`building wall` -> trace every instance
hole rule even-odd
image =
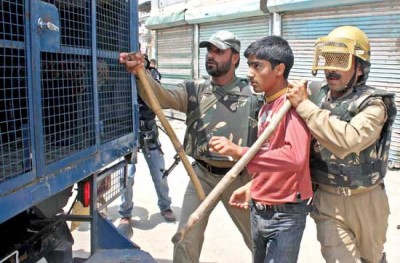
[[[344,25],[351,25],[359,27],[366,32],[370,39],[372,52],[371,58],[372,64],[371,71],[367,84],[387,90],[396,94],[396,101],[400,110],[400,23],[400,1],[396,0],[332,0],[328,1],[312,0],[224,1],[210,0],[205,2],[194,0],[182,2],[169,6],[163,6],[157,10],[152,10],[150,17],[146,22],[147,27],[157,31],[171,28],[190,27],[193,33],[193,41],[189,41],[192,49],[192,55],[189,60],[193,67],[192,76],[184,76],[183,78],[195,78],[205,74],[204,65],[204,52],[198,48],[198,43],[219,28],[229,29],[242,36],[244,43],[265,35],[265,29],[270,34],[281,35],[290,42],[295,54],[295,64],[290,75],[291,79],[311,78],[311,67],[314,43],[316,39],[327,34],[336,27]],[[390,157],[395,163],[395,168],[400,167],[400,116],[395,120]],[[246,28],[246,21],[260,17],[266,19],[269,23],[258,23],[255,28]],[[247,36],[241,32],[250,32],[254,30],[254,34]],[[243,69],[238,71],[243,77],[245,70]],[[316,78],[323,79],[323,74],[319,74]],[[164,64],[161,59],[158,64]],[[174,68],[173,63],[168,66]],[[242,47],[242,51],[247,47]]]

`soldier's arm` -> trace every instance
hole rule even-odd
[[[175,88],[164,88],[156,81],[146,74],[146,78],[150,85],[156,97],[160,104],[161,108],[166,109],[174,109],[186,113],[187,109],[187,102],[188,102],[186,89],[183,84],[179,85]],[[137,81],[139,94],[145,103],[149,105],[149,99],[145,92],[143,85],[140,80]]]
[[[368,105],[353,118],[349,123],[338,119],[330,114],[330,111],[321,109],[310,101],[308,100],[303,101],[296,109],[299,114],[305,121],[315,139],[325,147],[335,154],[338,158],[343,158],[351,153],[358,153],[372,144],[379,138],[381,131],[386,119],[386,113],[384,104],[380,99],[375,99],[370,101]]]
[[[161,108],[171,108],[179,111],[186,112],[187,108],[187,92],[185,88],[170,89],[166,89],[162,88],[160,84],[147,74],[145,74],[146,80],[149,84],[160,104]],[[136,76],[141,67],[145,67],[145,59],[143,55],[139,52],[132,53],[119,53],[119,62],[124,65],[127,71],[132,74]],[[137,81],[139,94],[147,105],[149,105],[149,99],[145,92],[143,85],[140,80]]]

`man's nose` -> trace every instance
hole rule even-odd
[[[214,53],[212,50],[208,51],[207,56],[207,57],[212,58],[214,58],[216,53],[215,51]]]
[[[246,75],[249,80],[253,79],[254,78],[254,74],[252,69],[250,67],[247,72],[247,75]]]
[[[329,75],[335,73],[336,75],[336,70],[330,69],[332,70],[326,70],[327,75]]]

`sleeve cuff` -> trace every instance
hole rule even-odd
[[[306,119],[314,110],[320,108],[308,99],[304,101],[297,106],[296,111],[300,116],[303,120],[307,120]]]

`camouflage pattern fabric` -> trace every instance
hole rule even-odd
[[[189,105],[188,103],[187,122],[188,126],[185,136],[184,144],[186,153],[196,159],[204,161],[213,166],[218,167],[228,168],[233,166],[235,162],[216,153],[209,152],[208,147],[208,141],[213,136],[224,136],[230,139],[235,143],[242,146],[251,146],[256,139],[257,133],[257,116],[260,105],[260,99],[252,93],[248,85],[247,80],[236,78],[232,84],[222,87],[213,86],[209,80],[193,81],[186,82],[185,86],[188,92]],[[208,97],[213,95],[213,93],[224,92],[223,90],[230,90],[204,111],[200,106]],[[200,109],[200,112],[194,116],[192,112]]]
[[[358,154],[354,153],[349,154],[343,159],[338,158],[326,148],[313,139],[311,145],[311,159],[310,164],[313,183],[335,186],[340,186],[352,188],[367,187],[375,184],[381,180],[386,174],[392,127],[396,114],[396,108],[393,94],[364,85],[359,85],[355,91],[335,102],[325,102],[325,97],[329,90],[328,86],[323,86],[315,102],[320,108],[329,110],[333,115],[341,120],[348,122],[361,110],[368,105],[368,102],[373,99],[380,99],[385,103],[388,118],[385,123],[378,141],[365,149]]]

